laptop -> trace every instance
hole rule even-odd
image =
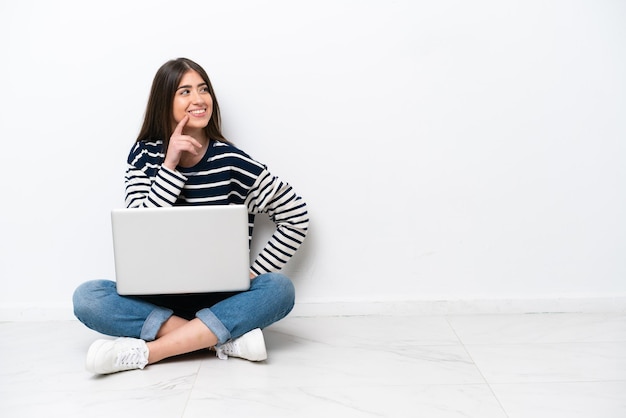
[[[125,295],[180,294],[237,291],[247,290],[250,285],[249,266],[250,262],[247,208],[243,205],[215,205],[211,206],[178,206],[163,208],[147,208],[115,209],[111,211],[115,271],[118,294]]]

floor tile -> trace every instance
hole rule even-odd
[[[218,415],[267,417],[382,417],[427,417],[431,418],[458,417],[507,418],[488,385],[419,385],[382,387],[365,385],[349,386],[339,387],[334,386],[300,387],[284,387],[279,390],[269,388],[249,390],[226,388],[211,390],[194,389],[183,418],[197,418],[206,416],[206,411],[212,411]]]
[[[181,417],[189,397],[189,391],[171,390],[153,390],[148,388],[132,390],[77,391],[49,390],[37,393],[27,392],[0,391],[0,416],[14,418],[48,417],[52,418],[81,417],[97,418],[126,417]]]
[[[230,359],[225,362],[216,360],[203,362],[198,375],[197,385],[208,387],[215,385],[233,385],[240,388],[265,388],[289,386],[333,386],[356,385],[401,385],[425,383],[439,384],[486,383],[462,345],[424,346],[415,346],[403,344],[397,347],[376,345],[361,348],[353,347],[348,348],[335,345],[331,341],[317,342],[276,332],[271,328],[265,331],[269,359],[265,362],[257,364],[238,359]]]
[[[488,383],[558,382],[572,382],[614,380],[626,380],[626,342],[603,342],[599,343],[558,343],[542,344],[517,344],[465,345],[476,365]]]
[[[355,316],[351,317],[319,317],[314,319],[307,317],[289,317],[270,327],[274,332],[287,334],[305,341],[311,340],[321,344],[329,344],[337,347],[382,348],[386,346],[400,347],[404,345],[410,346],[421,345],[456,345],[460,342],[453,329],[444,317],[436,316]]]
[[[501,403],[509,418],[561,418],[621,418],[626,417],[626,381],[609,381],[607,382],[572,382],[517,384],[495,384],[491,386]]]
[[[533,314],[511,315],[482,315],[452,316],[447,319],[456,333],[465,344],[542,343],[581,342],[626,342],[626,314],[584,314],[570,313],[568,314]]]

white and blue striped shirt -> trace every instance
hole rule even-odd
[[[306,204],[302,198],[295,193],[291,186],[270,173],[265,166],[254,160],[245,153],[232,145],[216,141],[211,141],[205,155],[199,163],[189,168],[178,167],[176,172],[161,166],[164,160],[163,145],[162,141],[140,141],[135,144],[128,157],[128,164],[125,178],[127,207],[163,207],[177,205],[214,205],[243,204],[247,206],[249,215],[249,234],[251,240],[254,222],[254,214],[266,212],[277,227],[275,232],[252,264],[251,269],[256,275],[280,270],[294,254],[302,243],[307,233],[309,219]]]

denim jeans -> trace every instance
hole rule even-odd
[[[280,273],[265,273],[252,280],[250,290],[241,292],[175,295],[141,296],[122,296],[117,293],[115,282],[107,280],[96,280],[85,282],[76,289],[73,296],[74,312],[77,318],[88,327],[103,334],[114,336],[140,338],[146,341],[154,341],[162,325],[173,315],[189,319],[198,318],[216,335],[219,345],[238,337],[256,328],[264,328],[286,316],[293,308],[295,296],[294,288],[290,279]]]

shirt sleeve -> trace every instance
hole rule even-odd
[[[306,202],[300,196],[296,194],[292,187],[264,169],[255,182],[248,194],[245,203],[250,213],[267,213],[269,217],[276,225],[276,230],[252,264],[251,269],[256,275],[269,272],[279,271],[295,253],[303,242],[307,234],[309,220]]]
[[[142,170],[132,165],[128,165],[125,177],[125,191],[126,195],[125,202],[127,208],[148,207],[164,207],[173,206],[178,198],[187,180],[187,178],[178,172],[170,170],[165,167],[161,166],[153,180]]]

